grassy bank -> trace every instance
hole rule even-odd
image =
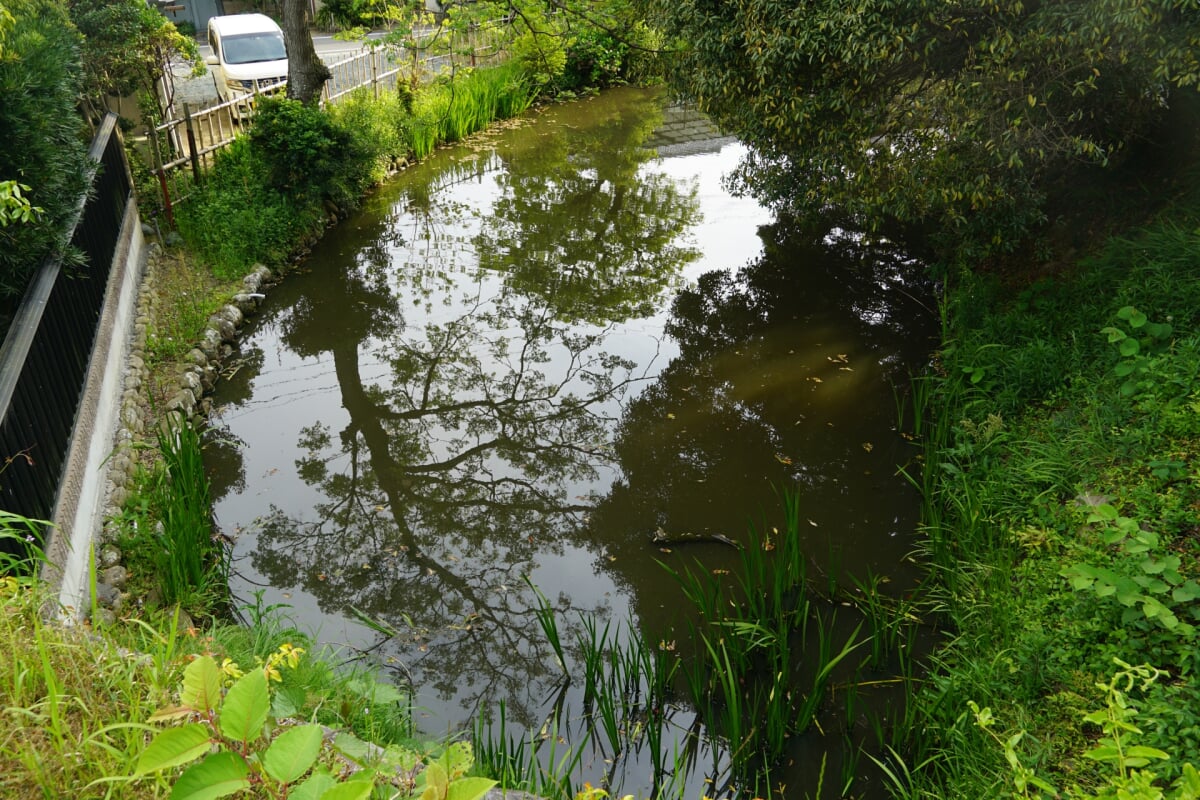
[[[292,778],[292,797],[320,796],[301,793],[299,785],[313,776],[358,773],[392,789],[386,796],[418,796],[425,783],[405,785],[383,767],[402,762],[413,777],[416,765],[454,761],[453,781],[469,766],[470,753],[461,747],[429,746],[413,741],[407,696],[367,672],[341,667],[335,653],[309,654],[307,637],[272,610],[256,606],[245,609],[251,625],[216,624],[202,632],[186,624],[178,614],[150,615],[95,629],[49,623],[42,616],[50,596],[36,580],[4,577],[0,581],[0,700],[6,723],[0,741],[0,795],[6,798],[92,797],[135,798],[222,796],[228,792],[187,794],[185,778],[174,780],[172,767],[194,765],[200,778],[191,784],[215,791],[217,784],[205,773],[234,757],[219,755],[236,751],[249,764],[246,781],[256,797],[281,797],[279,774]],[[266,755],[278,741],[294,744],[299,721],[325,727],[314,745],[309,763],[291,752],[289,772],[272,773]],[[232,698],[253,694],[239,685],[258,690],[270,703],[253,703],[255,718],[241,735],[234,729],[240,713]],[[229,689],[224,702],[208,709],[197,698],[197,677],[207,665],[213,691]],[[192,751],[171,744],[172,731],[196,731],[205,727]],[[19,521],[4,519],[0,535],[23,535]],[[155,749],[151,740],[168,739]]]
[[[930,566],[929,610],[952,634],[935,660],[910,748],[892,763],[900,797],[1113,796],[1154,797],[1178,781],[1200,791],[1185,763],[1200,765],[1200,685],[1195,664],[1200,642],[1200,463],[1200,197],[1181,198],[1154,222],[1106,242],[1095,254],[1052,278],[1016,282],[978,273],[953,283],[944,306],[944,339],[935,374],[917,387],[917,423],[925,442],[926,541],[922,554]]]

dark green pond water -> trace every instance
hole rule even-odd
[[[237,370],[218,387],[214,423],[221,435],[209,452],[219,524],[237,539],[233,591],[245,601],[262,588],[264,602],[290,604],[293,620],[352,657],[364,654],[397,680],[415,685],[420,727],[430,735],[457,729],[506,701],[509,724],[537,731],[562,693],[561,673],[534,614],[535,584],[557,610],[562,637],[570,642],[582,611],[614,625],[632,619],[650,641],[685,651],[682,594],[660,563],[724,570],[738,554],[722,542],[655,543],[652,535],[745,537],[750,522],[765,530],[781,524],[781,489],[799,493],[804,544],[816,573],[847,584],[849,575],[884,575],[899,593],[918,579],[906,557],[913,548],[919,499],[896,469],[917,452],[897,431],[895,391],[926,360],[933,330],[922,288],[902,254],[865,247],[851,234],[807,235],[778,223],[752,200],[730,197],[721,184],[744,150],[652,92],[629,89],[541,111],[468,144],[444,150],[381,189],[364,210],[329,233],[296,273],[275,289],[242,336]],[[783,776],[795,787],[815,785],[815,758],[802,743]],[[600,755],[585,758],[580,779],[593,782],[615,768]],[[627,759],[624,792],[649,790],[635,755]],[[359,621],[361,613],[391,629],[390,635]],[[678,708],[677,729],[688,728],[690,709]]]

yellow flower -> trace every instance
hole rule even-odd
[[[304,649],[295,647],[290,643],[282,643],[279,648],[279,655],[281,660],[286,662],[289,667],[293,669],[298,667],[300,657],[305,651]]]
[[[237,664],[228,657],[222,660],[221,669],[222,673],[230,679],[235,680],[242,677],[244,674]]]

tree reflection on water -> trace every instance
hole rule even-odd
[[[301,508],[274,502],[257,524],[250,565],[272,586],[303,589],[328,614],[364,613],[396,632],[380,643],[381,651],[402,661],[419,683],[472,713],[485,699],[510,698],[510,718],[532,725],[541,701],[559,675],[532,614],[536,599],[521,579],[547,558],[571,548],[594,548],[587,522],[599,471],[613,468],[609,445],[626,394],[645,368],[604,349],[615,323],[650,311],[695,253],[680,238],[697,219],[695,191],[647,168],[638,144],[653,128],[653,118],[622,113],[603,103],[585,136],[561,126],[538,140],[537,158],[517,157],[528,149],[518,132],[475,160],[416,169],[390,208],[357,224],[368,232],[360,244],[338,234],[314,254],[291,307],[267,312],[258,327],[278,333],[278,347],[333,369],[339,406],[320,418],[295,421],[296,474],[311,491]],[[606,607],[552,592],[565,627],[577,621],[573,609],[606,614]],[[454,187],[491,177],[497,182],[486,202],[468,203]],[[240,381],[252,383],[263,359],[256,360]],[[479,268],[463,267],[468,253],[476,252]],[[441,194],[427,189],[440,176]]]

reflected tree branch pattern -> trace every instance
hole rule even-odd
[[[605,350],[605,340],[629,318],[653,312],[696,253],[686,234],[699,220],[695,186],[653,170],[650,152],[639,148],[659,119],[658,99],[637,95],[589,100],[588,125],[546,124],[559,110],[545,111],[537,136],[507,130],[453,159],[435,158],[406,173],[389,206],[366,219],[360,231],[335,230],[322,248],[338,255],[323,265],[319,291],[301,294],[272,321],[287,348],[333,376],[344,416],[298,423],[296,474],[312,493],[304,508],[274,508],[261,519],[250,561],[274,587],[301,587],[329,615],[360,611],[401,632],[379,650],[404,661],[419,682],[467,709],[508,697],[514,721],[533,723],[537,689],[559,680],[534,618],[535,599],[520,578],[567,548],[600,549],[588,522],[599,474],[614,471],[611,441],[629,391],[651,371]],[[556,598],[560,616],[574,605],[565,595]]]
[[[262,521],[252,563],[275,585],[301,585],[329,611],[359,610],[396,627],[430,632],[413,644],[423,680],[475,703],[485,696],[523,697],[531,679],[549,675],[521,577],[532,569],[534,552],[554,552],[561,542],[582,543],[582,516],[591,506],[568,499],[568,483],[589,480],[608,459],[605,448],[623,395],[634,381],[633,364],[600,351],[604,333],[573,334],[548,311],[507,290],[470,306],[460,316],[413,331],[397,319],[399,311],[365,268],[346,272],[333,284],[339,296],[298,304],[281,324],[287,344],[301,353],[330,352],[348,424],[336,433],[322,421],[305,427],[299,442],[308,454],[296,464],[299,476],[318,493],[310,521],[274,508]],[[365,382],[361,372],[362,348],[389,365],[386,385]],[[352,324],[361,341],[343,336],[347,324],[331,319],[329,309],[353,307],[361,316]]]

